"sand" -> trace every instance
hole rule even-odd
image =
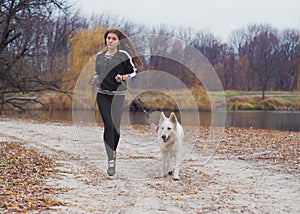
[[[300,168],[294,167],[292,171],[285,167],[262,161],[255,161],[250,158],[242,158],[231,153],[222,153],[218,152],[207,154],[202,153],[203,148],[195,142],[201,142],[201,133],[194,128],[186,128],[184,154],[181,168],[179,181],[174,181],[171,176],[167,177],[161,177],[161,162],[159,149],[155,141],[155,132],[146,128],[135,131],[135,127],[122,127],[122,131],[117,160],[117,173],[112,178],[106,175],[107,162],[102,139],[103,127],[92,124],[69,124],[5,118],[0,118],[0,141],[18,141],[23,142],[29,147],[37,149],[48,156],[53,157],[58,165],[59,173],[55,179],[49,179],[48,184],[71,189],[68,191],[52,197],[69,204],[65,206],[60,206],[49,212],[56,213],[296,213],[300,213]],[[225,133],[220,140],[218,147],[225,142],[230,142],[229,136]],[[300,142],[300,136],[299,131],[287,134]],[[294,149],[299,156],[299,148]]]

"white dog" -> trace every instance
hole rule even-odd
[[[179,179],[179,167],[181,160],[181,149],[183,141],[184,136],[184,132],[182,127],[178,121],[175,114],[174,115],[173,111],[168,119],[162,111],[157,129],[157,140],[161,150],[162,160],[162,168],[163,176],[167,176],[167,174],[173,174],[174,181]]]

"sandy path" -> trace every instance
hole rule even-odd
[[[55,213],[184,213],[300,213],[300,178],[299,173],[286,173],[272,170],[272,166],[241,160],[237,158],[218,155],[213,156],[208,163],[204,164],[201,160],[199,151],[190,147],[192,139],[187,136],[185,149],[188,154],[182,164],[181,181],[174,181],[169,177],[160,177],[160,157],[153,133],[136,133],[130,129],[123,131],[118,153],[117,166],[117,174],[113,177],[106,176],[106,157],[103,149],[102,136],[103,129],[96,126],[79,125],[75,126],[67,124],[47,123],[0,118],[0,141],[21,141],[55,158],[60,165],[61,172],[58,179],[49,181],[49,183],[62,187],[68,187],[73,189],[61,195],[53,196],[71,205],[64,207],[59,207]]]

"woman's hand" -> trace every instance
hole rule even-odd
[[[116,74],[115,80],[118,82],[124,81],[128,79],[128,76],[126,75],[122,75],[118,74],[117,76]]]
[[[90,79],[88,85],[89,83],[89,86],[93,88],[98,86],[99,81],[99,77],[97,74],[95,75]]]
[[[115,76],[115,80],[118,82],[121,82],[122,80],[122,75],[118,74]]]

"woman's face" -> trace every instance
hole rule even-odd
[[[117,48],[118,44],[119,44],[119,40],[118,36],[114,33],[109,33],[106,38],[106,43],[108,48],[112,49]]]

